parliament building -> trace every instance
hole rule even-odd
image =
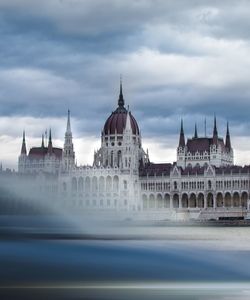
[[[138,123],[129,108],[126,108],[122,88],[122,83],[120,83],[120,91],[117,106],[105,122],[101,132],[101,148],[94,153],[93,165],[89,166],[77,166],[71,129],[70,110],[68,113],[64,145],[62,149],[53,147],[51,130],[50,130],[48,145],[45,145],[43,136],[40,147],[33,147],[27,153],[25,135],[24,133],[21,150],[18,162],[18,172],[22,175],[42,176],[53,175],[53,190],[63,206],[72,210],[125,212],[129,214],[148,219],[215,219],[226,217],[246,217],[249,208],[250,178],[250,166],[234,166],[234,155],[230,137],[229,127],[227,123],[225,139],[218,135],[216,117],[214,119],[213,132],[212,136],[198,136],[196,124],[193,137],[185,139],[183,120],[181,122],[177,152],[176,163],[154,163],[150,161],[148,152],[143,149],[141,133]]]

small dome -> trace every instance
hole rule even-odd
[[[112,113],[106,121],[103,130],[103,134],[107,135],[108,134],[123,134],[124,128],[125,130],[127,115],[128,111],[127,110],[124,106],[124,102],[122,90],[122,83],[120,83],[120,93],[118,101],[118,108],[113,112]],[[132,131],[133,135],[139,135],[139,128],[137,123],[131,112],[129,112]]]

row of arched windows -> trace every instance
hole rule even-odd
[[[98,177],[95,176],[91,178],[87,176],[86,178],[80,177],[79,178],[73,177],[70,183],[64,182],[62,184],[62,189],[63,193],[68,194],[66,193],[71,192],[73,195],[79,193],[77,194],[90,193],[118,193],[121,187],[123,190],[128,190],[128,184],[127,180],[123,180],[121,186],[120,185],[119,177],[116,175],[112,177],[111,176],[107,176],[106,178],[102,176],[98,178]]]
[[[222,193],[217,193],[215,197],[212,193],[208,193],[206,198],[203,193],[198,193],[198,196],[194,193],[188,194],[184,193],[180,196],[179,194],[174,194],[171,199],[170,194],[165,194],[164,196],[161,194],[156,194],[158,195],[151,194],[148,196],[144,193],[142,197],[143,203],[143,209],[154,208],[171,208],[171,200],[172,200],[172,207],[175,208],[202,208],[209,207],[207,208],[220,207],[238,207],[247,208],[248,192],[242,192],[241,194],[237,192],[231,193],[227,192],[224,196]]]

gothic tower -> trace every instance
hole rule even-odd
[[[181,118],[181,125],[179,139],[179,143],[177,149],[177,165],[183,168],[185,168],[185,161],[186,149],[185,138],[183,126],[183,121]]]
[[[67,125],[65,135],[65,139],[63,153],[63,169],[64,171],[68,171],[74,168],[75,166],[75,154],[74,150],[72,134],[70,120],[70,110],[68,110]]]
[[[23,137],[22,141],[21,152],[19,156],[18,163],[18,171],[22,173],[25,171],[25,164],[27,157],[26,142],[25,135],[25,131],[23,131]]]

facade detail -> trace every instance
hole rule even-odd
[[[27,155],[26,146],[25,133],[23,133],[23,138],[21,150],[18,161],[18,172],[24,174],[38,174],[44,172],[54,174],[59,174],[61,166],[62,158],[62,149],[60,148],[53,147],[52,142],[52,135],[50,129],[49,133],[49,137],[48,146],[46,147],[44,143],[44,137],[42,134],[42,141],[40,147],[32,147]]]
[[[195,123],[195,128],[194,137],[187,139],[187,142],[185,144],[185,139],[183,126],[183,122],[181,119],[181,127],[180,131],[179,144],[177,150],[177,165],[183,168],[189,167],[206,166],[210,164],[217,167],[224,166],[233,166],[234,162],[233,150],[231,146],[229,127],[227,122],[227,128],[225,144],[223,138],[219,137],[218,135],[216,117],[214,117],[213,137],[198,137],[197,128]]]

